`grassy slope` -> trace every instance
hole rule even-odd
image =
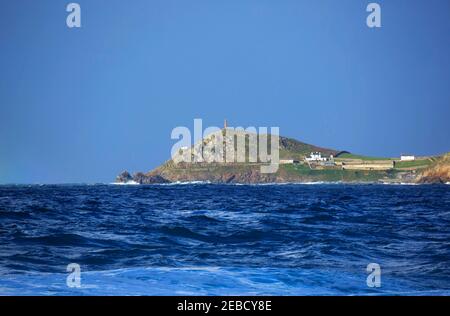
[[[296,140],[291,138],[284,137],[280,137],[279,148],[279,159],[286,159],[303,160],[305,156],[309,156],[310,153],[320,151],[324,156],[335,155],[340,151],[334,149],[324,148],[302,142]],[[249,146],[248,143],[248,138],[247,138],[245,147],[246,149],[246,159],[248,159]],[[237,146],[235,142],[235,150]]]
[[[280,158],[288,158],[301,160],[312,152],[320,151],[323,154],[327,156],[330,155],[336,155],[339,151],[334,149],[324,148],[309,144],[301,142],[291,138],[284,137],[280,137]]]
[[[352,159],[371,160],[388,160],[392,158],[373,157],[361,155],[359,155],[348,153],[343,153],[336,157],[337,160],[342,159]]]
[[[421,160],[407,161],[400,161],[395,163],[395,167],[396,169],[407,168],[414,168],[425,167],[429,166],[433,163],[433,159],[419,159]]]
[[[365,171],[355,170],[328,169],[318,170],[314,169],[314,171],[307,166],[303,165],[283,165],[279,168],[290,174],[294,177],[303,178],[310,178],[316,181],[339,182],[337,181],[351,182],[355,181],[362,182],[374,182],[384,178],[394,178],[397,172],[393,170],[389,171],[385,171],[369,170]]]

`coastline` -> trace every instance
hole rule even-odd
[[[326,182],[322,181],[312,182],[282,182],[260,183],[218,183],[206,181],[176,181],[178,182],[163,183],[141,184],[133,182],[127,183],[118,183],[116,182],[106,183],[102,185],[125,186],[156,186],[199,185],[215,185],[238,186],[293,186],[297,185],[301,186],[310,185],[341,185],[345,186],[362,185],[373,185],[400,186],[423,186],[446,185],[450,185],[450,182],[442,183],[426,183],[404,182]]]
[[[158,167],[146,173],[138,172],[132,175],[128,171],[124,171],[116,177],[115,183],[146,184],[192,182],[205,182],[226,184],[230,183],[253,184],[278,183],[370,183],[425,184],[438,183],[445,184],[450,182],[450,153],[441,156],[429,158],[425,160],[418,160],[422,165],[406,168],[398,167],[394,161],[391,167],[380,170],[372,168],[373,164],[363,162],[358,168],[348,169],[346,164],[342,161],[337,161],[331,166],[319,166],[311,167],[309,163],[301,162],[286,164],[279,164],[276,173],[261,173],[260,168],[262,163],[176,163],[171,159]],[[352,159],[346,159],[347,162]]]

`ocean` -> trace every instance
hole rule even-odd
[[[0,295],[450,295],[450,185],[306,184],[263,185],[227,185],[192,183],[159,185],[0,185]],[[80,267],[80,287],[70,287],[71,271],[67,272],[67,266],[73,262]],[[379,282],[374,288],[367,267],[371,262],[380,266]]]

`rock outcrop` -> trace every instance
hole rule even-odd
[[[149,184],[162,183],[166,183],[171,182],[159,175],[148,175],[141,172],[136,173],[132,177],[131,174],[127,171],[123,171],[123,172],[119,174],[116,178],[116,183],[131,183],[133,182],[141,184]]]
[[[204,150],[209,146],[213,146],[220,141],[223,148],[232,148],[238,142],[237,137],[245,139],[245,154],[236,152],[233,161],[243,159],[248,162],[251,154],[255,161],[260,159],[257,150],[261,139],[266,140],[268,136],[264,135],[249,134],[243,131],[221,130],[209,135],[189,148],[180,149],[173,158],[155,169],[147,173],[138,172],[132,176],[127,172],[123,172],[116,178],[116,182],[124,183],[133,181],[137,183],[144,184],[175,182],[204,181],[218,183],[255,183],[307,181],[313,180],[314,176],[302,178],[294,177],[282,168],[276,174],[265,174],[260,172],[261,164],[255,163],[221,163],[185,163],[186,160],[196,161],[197,157],[201,157],[205,161],[210,161],[213,156],[219,154],[219,152]],[[323,148],[301,142],[294,139],[279,136],[280,159],[290,159],[301,160],[311,152],[319,151],[327,155],[336,155],[339,151],[331,149]],[[257,143],[250,142],[250,136],[253,140]],[[224,154],[224,161],[229,159]]]
[[[434,164],[420,173],[416,179],[416,183],[450,183],[450,153],[448,153],[443,156]]]
[[[135,174],[134,173],[133,180],[134,181],[140,184],[155,184],[164,183],[168,183],[171,181],[169,181],[161,176],[162,175],[153,175],[145,174],[141,172],[139,172]]]
[[[131,175],[128,171],[122,171],[116,178],[116,182],[119,183],[125,183],[133,181],[133,177]]]

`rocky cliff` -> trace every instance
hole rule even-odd
[[[440,158],[431,166],[420,173],[416,179],[416,183],[450,183],[450,153],[447,153]]]

